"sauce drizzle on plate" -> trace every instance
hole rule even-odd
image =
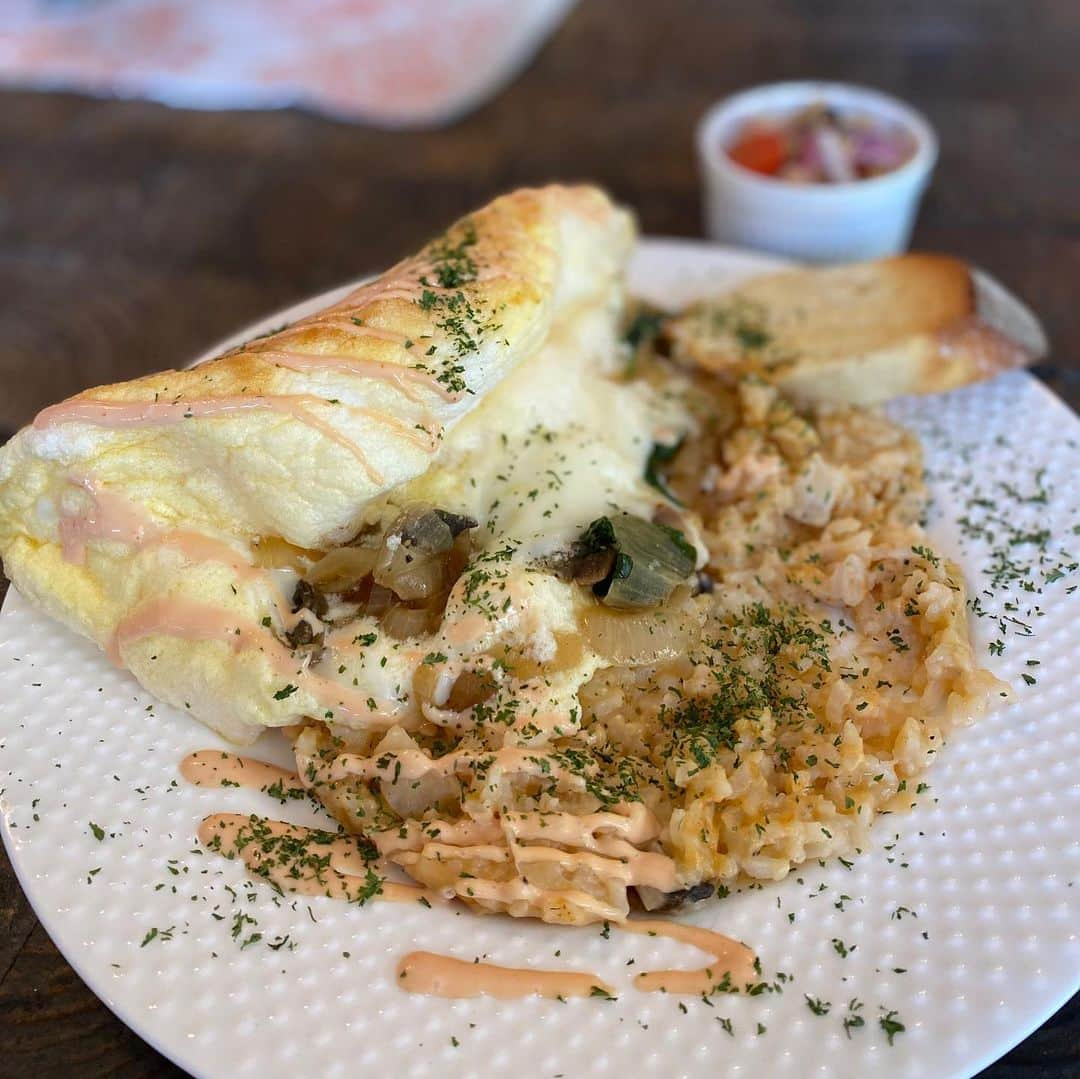
[[[206,817],[197,829],[200,844],[229,858],[240,858],[251,873],[283,892],[363,903],[374,898],[398,902],[442,902],[442,897],[426,888],[387,880],[374,871],[377,851],[372,841],[251,815],[219,812]],[[599,977],[588,972],[506,967],[418,950],[404,956],[397,966],[397,984],[407,992],[456,999],[481,995],[510,1000],[535,995],[550,999],[595,996],[611,1000],[616,991]],[[706,928],[665,920],[647,919],[611,923],[623,931],[675,940],[714,955],[716,962],[700,969],[643,971],[633,981],[640,991],[699,995],[719,991],[738,991],[756,980],[757,960],[752,950],[738,941]],[[193,752],[182,760],[179,772],[193,785],[211,788],[236,787],[261,791],[276,788],[287,796],[304,788],[297,773],[267,762],[214,749]]]
[[[414,951],[403,957],[397,966],[397,984],[408,992],[453,999],[486,996],[506,1000],[535,995],[551,999],[595,996],[609,998],[615,996],[615,990],[595,975],[587,972],[505,967],[487,963],[467,961],[426,951]]]

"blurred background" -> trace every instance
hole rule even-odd
[[[916,227],[913,246],[961,255],[995,274],[1040,313],[1053,347],[1039,373],[1076,406],[1080,392],[1080,2],[1076,0],[755,0],[751,3],[692,0],[128,0],[0,0],[0,441],[47,403],[93,385],[185,363],[224,335],[291,301],[386,266],[466,211],[508,188],[556,179],[596,181],[636,210],[645,233],[702,236],[702,203],[694,130],[709,105],[740,88],[781,79],[830,78],[876,86],[919,108],[938,132],[941,154]],[[171,1068],[124,1028],[84,988],[35,922],[4,859],[0,864],[0,1075],[158,1075]],[[1075,1003],[987,1074],[1038,1077],[1080,1074],[1080,1021]]]

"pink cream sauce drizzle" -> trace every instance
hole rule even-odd
[[[85,564],[87,540],[102,539],[124,544],[139,552],[157,547],[175,550],[191,563],[215,562],[231,570],[241,582],[263,582],[278,613],[282,626],[288,629],[298,620],[268,570],[252,564],[239,552],[227,543],[196,531],[185,529],[163,529],[127,498],[104,489],[88,477],[71,477],[71,483],[86,490],[92,499],[90,507],[78,515],[61,517],[58,528],[62,553],[67,562]],[[105,650],[114,662],[120,662],[116,637]]]
[[[420,279],[435,270],[433,264],[421,258],[404,261],[375,281],[360,286],[332,307],[303,319],[275,333],[272,339],[274,343],[285,342],[316,327],[331,327],[344,330],[354,337],[366,337],[406,346],[407,334],[371,324],[353,314],[376,302],[392,300],[416,302],[424,291],[436,294],[454,293],[457,289],[441,287],[431,282],[423,283]],[[295,370],[339,370],[365,377],[381,379],[392,382],[401,394],[415,403],[419,398],[412,386],[419,386],[449,402],[459,401],[464,394],[447,388],[419,364],[400,364],[357,357],[346,354],[313,353],[256,346],[252,352],[277,364]],[[522,280],[524,275],[508,272],[481,272],[473,280],[479,282],[506,279]],[[429,420],[424,426],[433,427]]]
[[[323,707],[351,717],[362,717],[367,723],[389,727],[397,718],[398,704],[388,701],[371,703],[372,697],[308,669],[264,627],[220,607],[199,603],[180,596],[162,596],[145,603],[119,623],[104,649],[112,662],[121,666],[123,645],[157,634],[189,640],[218,641],[235,651],[254,650],[265,656],[277,674],[292,681],[315,697]],[[192,562],[214,561],[231,569],[241,581],[266,581],[283,626],[287,628],[301,616],[293,614],[268,570],[253,565],[228,544],[192,530],[164,530],[123,497],[101,489],[88,479],[73,479],[72,483],[87,490],[93,500],[92,506],[80,516],[63,517],[58,525],[63,555],[69,562],[83,563],[88,539],[110,539],[143,550],[158,546],[175,549]]]
[[[252,817],[239,814],[217,813],[204,818],[198,830],[199,841],[230,856],[235,852],[253,873],[286,891],[307,895],[320,895],[352,901],[367,878],[369,865],[362,855],[355,840],[345,835],[316,848],[320,855],[330,855],[330,870],[318,876],[312,873],[296,875],[277,859],[268,859],[258,842],[247,842],[237,851],[237,839],[252,828]],[[180,766],[180,774],[193,785],[206,788],[236,787],[266,792],[273,786],[281,796],[290,797],[304,789],[297,773],[269,763],[219,750],[199,750],[185,757]],[[437,894],[419,886],[384,880],[378,898],[399,902],[414,901],[441,902]],[[314,830],[283,821],[256,818],[261,834],[304,841],[311,839]]]
[[[190,418],[219,416],[260,410],[283,413],[309,426],[354,455],[374,483],[382,484],[383,478],[357,444],[314,413],[306,406],[327,404],[326,399],[310,394],[269,395],[237,395],[191,400],[130,402],[88,398],[73,398],[42,410],[32,424],[39,431],[75,421],[107,427],[168,426]],[[349,314],[373,302],[395,299],[415,302],[423,290],[439,293],[453,291],[419,281],[422,276],[433,269],[431,263],[419,258],[400,263],[384,276],[353,291],[335,305],[298,322],[273,336],[279,341],[323,324],[348,329],[352,334],[394,341],[404,340],[397,332],[367,325]],[[256,348],[249,351],[278,364],[298,370],[339,368],[361,376],[391,381],[408,399],[417,400],[408,387],[410,381],[451,402],[460,399],[460,394],[450,392],[429,373],[416,366],[404,366],[348,356]],[[398,423],[398,433],[431,452],[438,448],[438,433],[429,422],[419,427]],[[478,274],[474,281],[520,278],[518,273],[496,272]],[[369,409],[352,409],[373,416]]]
[[[287,415],[309,426],[354,456],[374,484],[383,484],[384,478],[357,443],[311,411],[310,405],[324,406],[328,401],[313,394],[235,395],[190,400],[130,402],[76,397],[45,409],[34,419],[33,428],[43,431],[72,421],[117,428],[170,425],[189,419],[268,411]],[[403,343],[406,337],[396,331],[366,325],[348,314],[366,304],[389,299],[416,300],[423,287],[436,292],[448,291],[434,286],[422,286],[418,278],[433,268],[421,258],[402,263],[380,279],[356,289],[335,306],[299,322],[273,336],[280,342],[321,324],[347,329],[350,334]],[[272,363],[295,370],[338,369],[358,376],[390,382],[408,399],[418,404],[420,387],[450,403],[461,398],[418,365],[402,365],[347,355],[307,353],[269,347],[250,350]],[[74,562],[83,560],[86,537],[127,538],[141,544],[141,522],[127,521],[116,497],[94,491],[98,513],[80,522],[62,522],[65,555]],[[346,409],[393,428],[398,437],[428,453],[436,452],[443,430],[430,414],[422,424],[411,424],[361,406],[343,405]],[[189,548],[197,542],[192,534],[188,534]],[[514,276],[498,273],[487,277]],[[110,517],[114,527],[104,523]]]
[[[404,956],[397,965],[397,985],[408,992],[454,999],[481,996],[512,1000],[534,995],[548,998],[615,996],[614,988],[595,975],[580,971],[506,967],[487,963],[471,962],[427,951],[414,951]],[[319,846],[319,854],[330,854],[329,869],[318,874],[298,874],[265,855],[259,842],[246,842],[236,851],[237,841],[256,824],[260,835],[302,840],[313,835],[312,830],[290,823],[219,812],[205,818],[198,829],[199,842],[230,857],[239,856],[251,872],[286,891],[354,901],[369,868],[353,839],[343,835]],[[755,955],[746,945],[711,930],[666,920],[646,919],[613,923],[622,931],[674,940],[713,955],[716,962],[700,969],[646,971],[637,975],[633,985],[642,991],[700,995],[720,986],[741,987],[757,980]],[[184,778],[198,787],[241,787],[262,791],[279,783],[285,792],[303,788],[298,774],[268,763],[218,750],[200,750],[186,757],[179,768]],[[378,898],[394,901],[442,902],[442,897],[424,888],[384,880]]]
[[[346,717],[362,719],[366,725],[373,727],[391,727],[397,718],[392,707],[382,710],[371,707],[371,698],[359,689],[345,686],[302,666],[291,651],[275,639],[262,625],[234,615],[222,608],[199,603],[179,596],[165,596],[146,602],[131,616],[120,623],[107,650],[111,659],[120,664],[123,645],[158,634],[190,640],[217,641],[236,651],[259,651],[279,676],[291,680],[302,690],[311,694],[321,705]]]
[[[506,1000],[536,995],[548,999],[594,996],[613,997],[616,990],[594,974],[578,971],[504,967],[487,963],[471,962],[444,955],[423,951],[414,951],[403,957],[397,967],[397,985],[410,993],[454,999],[485,996]]]
[[[403,261],[376,280],[361,285],[344,297],[336,304],[301,321],[295,325],[319,323],[325,315],[332,314],[346,315],[376,301],[398,299],[414,301],[425,291],[437,294],[451,294],[459,290],[455,287],[443,287],[429,280],[425,283],[420,280],[435,271],[435,264],[421,256]],[[468,284],[500,280],[524,280],[524,275],[504,270],[480,270]]]
[[[312,413],[305,405],[327,405],[326,399],[309,394],[269,396],[246,396],[238,395],[168,402],[127,402],[88,398],[74,398],[49,407],[38,414],[33,423],[34,429],[45,430],[69,422],[83,422],[97,426],[118,428],[173,425],[191,419],[258,411],[270,411],[287,415],[313,428],[330,440],[346,449],[361,465],[374,483],[383,483],[383,477],[371,464],[359,446],[328,423]]]
[[[256,354],[280,366],[299,371],[332,369],[366,378],[379,379],[393,383],[396,389],[411,402],[418,403],[422,398],[416,387],[422,387],[449,402],[458,401],[462,395],[447,389],[426,373],[418,369],[386,362],[347,355],[306,353],[277,349],[260,349]]]
[[[421,258],[403,262],[378,279],[354,290],[332,307],[303,319],[275,333],[272,339],[275,344],[286,341],[317,327],[332,327],[344,330],[354,337],[366,337],[403,345],[409,338],[401,332],[371,325],[352,314],[375,302],[394,300],[416,302],[424,291],[438,294],[456,291],[430,283],[422,284],[420,278],[434,270],[433,265]],[[252,352],[281,366],[296,370],[339,370],[366,377],[391,381],[403,396],[415,402],[419,399],[412,386],[419,386],[449,402],[460,401],[462,394],[448,389],[420,365],[404,365],[341,354],[315,353],[255,346]],[[478,282],[517,276],[511,273],[481,273],[474,279]]]
[[[329,867],[317,873],[298,871],[291,864],[282,864],[276,856],[267,857],[260,842],[249,839],[254,824],[250,815],[219,813],[205,817],[197,832],[200,843],[233,858],[235,852],[253,874],[287,892],[309,896],[320,896],[352,902],[363,892],[369,867],[358,850],[355,841],[345,836],[325,844],[320,843],[313,848],[321,856],[329,855]],[[383,880],[375,897],[392,902],[418,902],[422,899],[429,903],[441,901],[436,894],[418,886]],[[259,836],[296,840],[297,845],[311,845],[313,830],[283,821],[255,818]],[[238,842],[242,837],[249,840],[237,851]]]
[[[104,539],[122,543],[140,551],[156,546],[165,546],[177,550],[192,562],[211,561],[227,566],[243,580],[265,579],[267,572],[249,563],[233,546],[201,533],[184,529],[167,530],[161,528],[127,497],[105,490],[88,477],[72,477],[71,483],[86,490],[92,500],[91,506],[79,516],[62,516],[58,526],[63,556],[67,561],[80,564],[85,561],[87,539]]]
[[[72,478],[71,483],[86,490],[92,499],[91,507],[79,516],[62,516],[58,526],[63,557],[69,562],[81,564],[85,561],[86,543],[88,539],[104,539],[122,543],[141,549],[160,537],[161,529],[135,505],[125,497],[100,488],[90,478]]]

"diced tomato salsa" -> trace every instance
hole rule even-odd
[[[915,142],[911,133],[900,125],[861,113],[843,112],[824,105],[814,105],[793,115],[755,118],[744,124],[733,141],[724,148],[730,160],[751,171],[795,183],[813,184],[850,182],[874,177],[901,168],[915,153]]]

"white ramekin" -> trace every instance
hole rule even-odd
[[[842,83],[803,81],[771,84],[742,91],[717,103],[702,117],[696,133],[703,180],[705,228],[710,238],[719,242],[761,249],[807,260],[838,261],[879,257],[900,252],[907,247],[919,203],[937,158],[938,146],[934,131],[923,116],[895,98],[875,90]],[[745,122],[766,114],[785,114],[819,102],[899,124],[914,137],[916,149],[912,158],[896,170],[870,179],[834,184],[799,185],[755,173],[733,162],[726,152]]]

